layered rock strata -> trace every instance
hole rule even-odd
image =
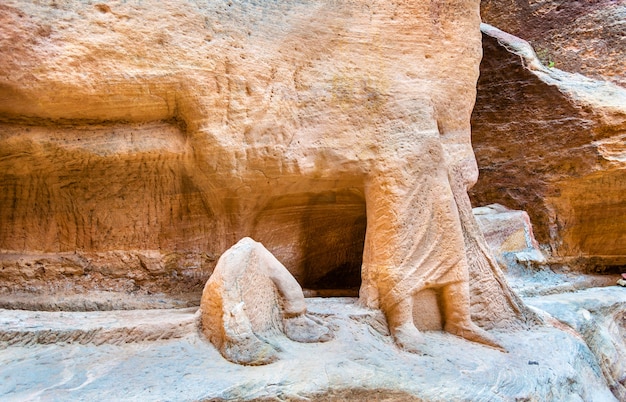
[[[542,65],[530,45],[525,41],[484,24],[482,29],[484,53],[476,105],[472,118],[473,140],[481,176],[471,193],[474,204],[481,205],[497,202],[510,208],[527,210],[535,226],[535,234],[539,242],[550,246],[553,261],[568,264],[579,269],[600,270],[618,269],[626,264],[626,205],[623,198],[626,193],[626,90],[622,87]]]
[[[626,86],[626,70],[624,66],[626,27],[626,5],[625,1],[602,0],[577,1],[561,0],[538,0],[532,1],[504,0],[482,0],[481,5],[481,15],[484,22],[501,28],[512,34],[530,42],[543,64],[547,65],[551,64],[562,70],[581,74],[596,79],[607,80],[622,86]]]
[[[530,267],[534,265],[545,263],[546,260],[534,236],[531,221],[526,211],[515,211],[498,204],[493,204],[487,206],[474,208],[473,213],[485,238],[501,267],[505,269],[519,265],[526,265]]]

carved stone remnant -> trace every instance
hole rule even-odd
[[[53,29],[49,36],[36,33],[51,30],[49,6],[14,1],[0,16],[0,45],[15,52],[0,61],[0,251],[27,258],[34,254],[84,253],[89,261],[122,249],[121,258],[136,261],[134,270],[112,269],[109,263],[83,265],[74,270],[36,271],[24,264],[2,263],[0,286],[29,288],[58,274],[94,287],[97,280],[170,290],[169,278],[177,277],[182,286],[201,284],[213,267],[213,259],[246,235],[261,241],[276,258],[248,241],[224,255],[220,268],[206,286],[203,310],[205,330],[229,359],[255,365],[275,359],[275,351],[259,337],[267,332],[287,332],[290,338],[324,338],[323,331],[307,319],[298,285],[284,272],[278,258],[305,287],[332,289],[338,284],[358,290],[361,304],[384,312],[397,343],[406,350],[419,351],[420,336],[414,314],[442,316],[441,329],[492,345],[484,330],[523,327],[532,315],[506,283],[474,220],[467,191],[477,181],[478,169],[472,148],[470,120],[475,99],[481,54],[480,0],[376,2],[366,7],[359,1],[253,2],[248,1],[162,2],[147,0],[140,5],[114,4],[108,13],[81,1],[64,10],[72,29]],[[149,14],[152,21],[164,21],[157,35],[142,35],[126,21],[145,21]],[[185,31],[185,40],[168,40]]]
[[[308,315],[301,287],[285,267],[260,243],[247,237],[242,239],[221,256],[213,274],[207,282],[202,295],[200,311],[202,331],[226,359],[236,363],[250,365],[263,365],[278,360],[277,350],[264,339],[272,339],[282,332],[291,340],[306,343],[327,341],[332,339],[332,332],[317,319]]]

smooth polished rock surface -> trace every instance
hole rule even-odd
[[[536,327],[530,330],[497,333],[498,338],[510,353],[504,353],[437,331],[424,333],[428,346],[420,356],[403,352],[395,346],[380,313],[357,306],[356,299],[330,299],[307,299],[308,312],[328,320],[335,330],[335,339],[326,343],[306,344],[284,340],[279,361],[267,366],[240,366],[226,361],[213,346],[194,331],[181,338],[123,344],[70,344],[11,346],[4,344],[0,358],[0,397],[4,400],[85,400],[107,398],[126,401],[135,400],[292,400],[320,399],[329,400],[376,400],[399,401],[482,400],[505,401],[520,399],[555,401],[616,401],[607,386],[593,354],[580,338],[565,331],[547,327]],[[80,319],[72,321],[75,328],[84,328],[89,322],[84,313],[65,313],[65,321],[78,314]],[[199,317],[189,310],[178,314],[192,319]],[[171,321],[172,313],[163,313],[163,323]]]
[[[611,286],[604,288],[594,288],[582,290],[572,293],[566,293],[525,299],[529,304],[548,313],[553,317],[581,334],[586,343],[595,355],[610,389],[618,400],[626,400],[626,289],[616,286]]]

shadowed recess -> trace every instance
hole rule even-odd
[[[361,283],[361,268],[366,226],[365,200],[361,189],[344,189],[319,193],[305,193],[274,198],[259,215],[255,223],[256,238],[268,248],[289,270],[305,289],[318,290],[320,295],[336,295],[357,294]]]

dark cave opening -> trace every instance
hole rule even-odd
[[[263,212],[257,221],[259,232],[258,238],[291,272],[304,290],[306,296],[346,297],[357,297],[361,282],[361,268],[367,222],[365,203],[362,189],[351,188],[315,193],[304,193],[274,199]]]
[[[366,217],[363,209],[363,214],[342,214],[341,216],[329,214],[326,219],[333,221],[316,228],[314,232],[310,231],[311,237],[307,242],[309,249],[304,260],[304,276],[302,282],[303,288],[308,289],[318,296],[357,296],[361,283],[361,268],[366,226]]]

